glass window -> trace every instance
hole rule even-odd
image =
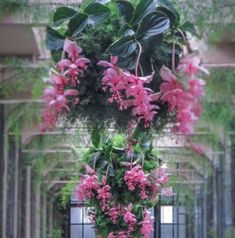
[[[171,224],[173,223],[173,206],[161,206],[161,223],[166,224],[166,223]]]

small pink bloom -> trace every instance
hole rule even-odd
[[[79,184],[76,190],[76,193],[79,201],[82,202],[86,199],[90,199],[94,197],[95,195],[95,191],[97,191],[99,189],[98,178],[96,174],[95,174],[91,176],[87,175],[84,175],[81,179]]]
[[[64,46],[63,48],[66,53],[68,53],[68,56],[71,60],[73,62],[77,59],[79,55],[82,51],[82,50],[77,44],[77,43],[66,38],[64,42]]]
[[[205,68],[201,66],[201,59],[194,55],[188,55],[186,56],[180,60],[178,68],[178,70],[183,72],[185,75],[190,77],[198,73],[201,71],[207,74],[209,74],[208,70]]]
[[[141,234],[142,234],[144,238],[149,238],[150,235],[153,231],[153,224],[154,218],[150,216],[150,212],[149,211],[145,211],[144,214],[143,221],[140,222],[141,226]]]
[[[124,215],[124,221],[128,224],[128,228],[129,232],[133,232],[134,230],[134,228],[137,222],[137,220],[135,216],[131,211],[131,206],[129,206]]]

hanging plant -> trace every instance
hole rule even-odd
[[[122,135],[117,135],[112,138],[108,138],[103,141],[95,140],[94,144],[85,155],[82,162],[81,171],[81,177],[76,192],[79,202],[87,202],[89,207],[93,208],[88,215],[95,224],[96,233],[104,237],[112,238],[117,237],[129,238],[134,237],[149,237],[153,229],[153,218],[148,209],[154,206],[157,202],[161,187],[167,183],[168,179],[165,166],[160,166],[160,162],[157,158],[157,153],[153,150],[151,140],[147,134],[138,134],[136,132],[126,138]],[[97,137],[97,130],[93,137]]]
[[[201,60],[189,48],[186,38],[186,31],[195,34],[195,26],[184,20],[171,2],[167,0],[142,0],[138,1],[112,0],[101,1],[96,0],[82,6],[79,12],[71,8],[65,7],[59,7],[56,11],[53,18],[53,27],[47,27],[47,45],[55,62],[51,71],[50,86],[45,89],[44,93],[45,107],[43,111],[43,117],[42,130],[53,129],[57,121],[61,117],[72,124],[78,120],[93,128],[108,128],[112,125],[116,130],[127,129],[127,138],[118,135],[111,139],[101,141],[98,129],[94,129],[92,139],[93,146],[84,157],[77,193],[80,202],[86,201],[95,210],[89,214],[95,223],[96,232],[104,238],[128,238],[141,237],[148,238],[152,230],[153,219],[150,215],[148,209],[156,205],[161,187],[167,183],[168,179],[166,172],[166,168],[161,166],[152,147],[150,129],[161,130],[168,122],[173,122],[172,131],[182,133],[188,136],[193,133],[194,125],[197,121],[202,111],[202,100],[205,82],[199,77],[201,72],[208,73],[201,65]],[[131,130],[135,127],[139,128],[132,134]],[[190,54],[186,54],[183,48],[187,49]],[[130,2],[136,2],[135,6]]]
[[[52,66],[50,82],[51,86],[45,89],[44,96],[46,106],[43,112],[43,119],[42,130],[53,129],[59,117],[65,118],[69,122],[82,121],[91,127],[99,125],[99,127],[108,127],[113,124],[116,129],[126,129],[128,120],[136,119],[141,127],[152,127],[159,131],[167,122],[178,122],[179,130],[185,117],[182,111],[182,105],[173,105],[172,101],[176,94],[168,92],[176,88],[165,85],[167,80],[163,75],[168,67],[176,75],[172,83],[177,82],[177,90],[184,91],[184,103],[189,103],[191,108],[188,117],[194,117],[190,120],[195,122],[200,113],[195,113],[191,106],[195,104],[191,91],[196,97],[200,97],[197,88],[203,88],[203,82],[196,80],[200,61],[183,56],[183,47],[185,43],[186,31],[195,33],[194,25],[182,20],[179,13],[170,1],[162,0],[142,0],[135,6],[128,1],[122,0],[118,1],[94,1],[89,4],[84,4],[80,11],[65,7],[59,7],[53,15],[53,27],[47,27],[47,45],[51,52],[56,64]],[[160,75],[161,68],[163,73]],[[188,81],[189,78],[194,80]]]

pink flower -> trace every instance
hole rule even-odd
[[[167,168],[165,164],[163,165],[159,168],[158,168],[157,172],[158,176],[157,181],[158,184],[163,185],[167,184],[169,180],[167,173]]]
[[[143,171],[139,165],[137,165],[129,171],[126,171],[124,176],[124,180],[126,183],[130,191],[134,191],[136,188],[140,188],[141,189],[140,196],[142,199],[146,199],[147,197],[146,190],[145,192],[146,187],[151,185],[149,180],[147,178]]]
[[[112,95],[109,99],[109,103],[118,102],[120,110],[125,110],[130,107],[132,107],[132,115],[137,117],[139,121],[143,119],[146,127],[150,126],[157,109],[160,108],[156,105],[152,104],[152,102],[157,101],[160,95],[154,93],[148,88],[144,87],[144,83],[148,83],[152,80],[152,76],[142,77],[137,77],[131,74],[127,71],[125,71],[117,67],[116,62],[117,64],[117,57],[111,57],[111,62],[103,61],[98,62],[98,65],[107,68],[104,72],[104,76],[102,80],[103,89],[106,91],[107,87]]]
[[[56,112],[52,109],[48,108],[45,108],[42,112],[42,123],[40,125],[40,131],[45,132],[45,131],[54,129],[56,125],[57,120],[57,116]]]
[[[137,221],[135,216],[131,211],[131,206],[129,206],[125,214],[124,215],[124,221],[128,224],[128,228],[129,232],[133,232],[134,231],[134,227],[135,227]]]
[[[86,199],[90,199],[94,197],[95,195],[95,191],[97,191],[99,189],[98,178],[96,174],[92,175],[83,175],[77,188],[76,191],[77,196],[79,201],[82,202]]]
[[[188,55],[183,58],[181,58],[179,63],[178,70],[184,73],[185,75],[190,77],[194,75],[199,73],[199,71],[201,71],[207,74],[209,74],[209,73],[206,68],[202,67],[201,64],[201,59],[194,55]]]
[[[194,130],[194,125],[197,121],[200,115],[202,110],[202,106],[201,99],[203,95],[205,82],[200,79],[194,78],[191,76],[195,76],[199,69],[202,70],[199,65],[199,63],[195,59],[191,62],[192,58],[185,58],[182,62],[186,63],[188,59],[190,60],[189,64],[191,65],[187,69],[188,71],[184,72],[186,77],[182,79],[178,78],[184,81],[182,82],[177,81],[177,77],[170,70],[165,67],[162,67],[160,74],[164,82],[160,86],[160,91],[162,94],[161,100],[168,103],[169,109],[171,111],[177,111],[177,125],[173,128],[174,132],[180,132],[186,135],[192,134]],[[183,66],[181,64],[178,69],[181,70]]]
[[[74,89],[70,89],[64,90],[61,89],[57,90],[56,88],[52,87],[47,87],[44,91],[43,99],[49,108],[53,108],[55,112],[60,112],[64,109],[68,110],[66,111],[70,111],[70,110],[67,104],[68,104],[69,100],[68,101],[67,97],[75,97],[78,95],[78,91]]]
[[[203,95],[204,94],[204,90],[205,82],[201,79],[190,79],[188,80],[189,88],[189,93],[193,95],[194,96],[199,97]]]
[[[68,56],[73,62],[78,58],[79,54],[83,51],[82,50],[77,44],[77,43],[66,38],[64,42],[64,46],[63,49],[67,54],[68,52]]]
[[[77,46],[76,42],[73,42],[67,39],[66,39],[64,43],[64,51],[68,53],[68,55],[69,59],[63,59],[58,62],[57,67],[60,72],[61,73],[65,75],[68,79],[67,81],[71,82],[72,86],[76,86],[79,82],[78,77],[79,73],[81,73],[85,70],[87,69],[87,64],[91,61],[82,56],[80,56],[81,51],[82,53],[82,49],[78,46]]]
[[[117,233],[116,234],[115,236],[113,232],[109,233],[108,238],[129,238],[127,232],[123,231],[121,231]]]
[[[141,234],[142,234],[144,238],[149,238],[150,235],[153,231],[153,224],[154,218],[150,216],[150,212],[149,211],[145,211],[144,214],[143,221],[140,222],[141,228]]]
[[[114,225],[115,224],[117,223],[117,219],[120,214],[121,216],[121,211],[120,206],[115,206],[109,209],[108,210],[106,213],[110,218]]]
[[[109,202],[112,197],[112,193],[110,192],[111,188],[109,185],[106,185],[98,189],[98,195],[97,197],[100,201],[101,199],[102,205],[102,210],[105,211],[108,207],[109,209]]]

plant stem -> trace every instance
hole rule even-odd
[[[139,51],[138,56],[136,62],[135,74],[138,78],[138,69],[140,61],[140,59],[142,52],[142,48],[141,44],[137,41],[136,41],[139,47]]]
[[[176,71],[175,70],[175,43],[173,39],[173,43],[172,56],[172,72]]]

